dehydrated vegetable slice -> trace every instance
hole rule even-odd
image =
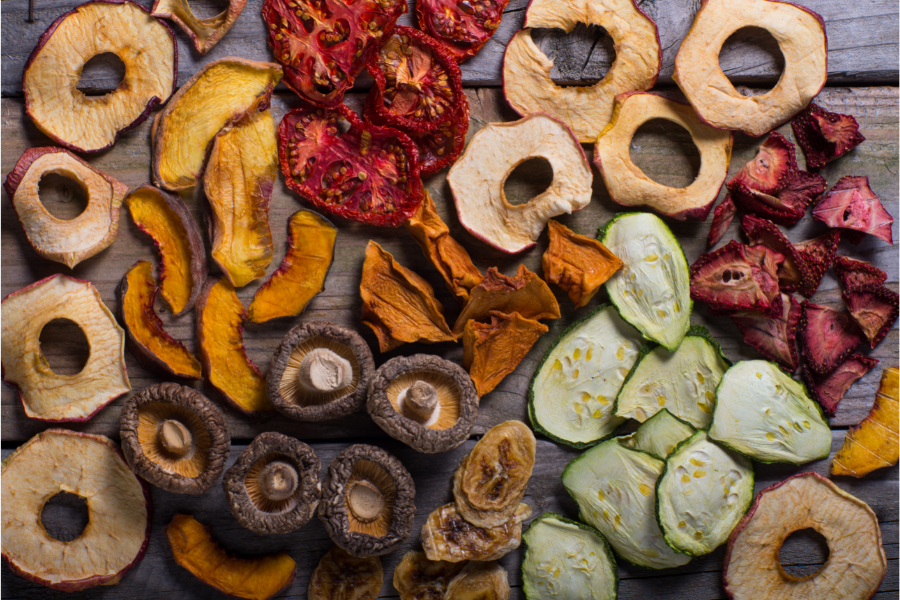
[[[204,583],[211,586],[228,595],[253,600],[267,600],[280,592],[292,583],[296,574],[296,562],[285,552],[249,558],[239,558],[229,555],[213,540],[210,527],[203,525],[190,516],[177,513],[165,530],[175,561]]]
[[[577,309],[587,305],[603,284],[618,270],[622,267],[622,261],[597,240],[575,233],[569,228],[552,219],[548,222],[549,238],[549,245],[542,258],[542,267],[546,279],[565,290]]]
[[[252,361],[247,357],[243,343],[242,323],[246,316],[245,310],[233,287],[226,278],[216,279],[210,278],[206,283],[197,304],[197,335],[200,357],[206,381],[213,387],[238,411],[248,415],[257,415],[274,409],[266,394],[266,379]]]
[[[688,423],[672,415],[667,409],[663,408],[640,425],[634,433],[627,436],[617,437],[618,441],[626,447],[646,452],[663,461],[679,444],[692,436],[696,430]]]
[[[783,255],[764,246],[749,247],[733,240],[725,246],[713,252],[701,255],[691,267],[690,293],[692,299],[703,302],[716,311],[746,310],[769,315],[780,314],[782,309],[777,273],[779,267],[784,261]]]
[[[479,396],[482,397],[490,392],[508,375],[513,372],[539,338],[548,331],[548,327],[534,320],[525,318],[515,312],[507,314],[496,311],[490,311],[491,323],[480,323],[471,320],[466,323],[463,335],[464,354],[463,364],[469,371]]]
[[[99,293],[90,282],[56,274],[10,294],[2,300],[0,322],[2,330],[2,363],[4,380],[16,386],[27,417],[48,421],[86,421],[107,404],[131,389],[124,361],[125,333],[117,324],[113,315],[103,303]],[[44,326],[54,319],[66,319],[76,323],[88,340],[90,355],[79,373],[74,375],[60,375],[53,372],[40,348],[40,334]]]
[[[794,118],[791,124],[795,137],[805,154],[808,168],[817,169],[843,155],[864,141],[865,137],[859,133],[859,125],[853,116],[830,112],[811,102],[808,107]]]
[[[60,429],[47,429],[16,449],[2,463],[2,554],[13,572],[39,584],[62,591],[73,592],[99,585],[114,585],[143,558],[148,546],[151,532],[151,497],[148,489],[129,468],[115,443],[106,437]],[[89,524],[78,538],[66,542],[51,537],[41,523],[41,513],[45,503],[60,492],[68,492],[86,500]]]
[[[381,590],[383,579],[383,571],[380,557],[356,558],[334,545],[322,558],[311,575],[308,593],[308,600],[376,600]]]
[[[196,18],[187,0],[155,0],[152,12],[152,16],[169,19],[178,24],[191,39],[198,52],[203,55],[211,49],[229,30],[245,8],[247,0],[229,0],[228,7],[219,14],[206,18]]]
[[[794,245],[799,257],[806,263],[810,276],[810,280],[802,281],[798,290],[806,297],[811,297],[818,288],[826,271],[831,267],[834,260],[841,235],[840,231],[835,230],[812,239]]]
[[[419,152],[419,165],[421,175],[425,175],[435,173],[455,162],[465,147],[465,138],[469,123],[469,110],[467,102],[458,106],[455,114],[440,123],[435,130],[425,133],[409,133],[410,137],[415,143]]]
[[[713,218],[707,240],[707,246],[712,247],[718,243],[722,238],[730,225],[736,213],[736,207],[732,199],[730,194],[726,194],[724,199],[713,211]]]
[[[273,88],[282,78],[281,68],[276,64],[252,61],[234,57],[227,57],[207,64],[182,86],[167,105],[155,118],[151,134],[153,146],[152,174],[156,185],[171,191],[189,190],[197,186],[211,145],[219,132],[249,112],[265,110],[268,106]]]
[[[801,315],[801,304],[790,295],[781,294],[781,314],[777,317],[772,317],[753,311],[739,312],[729,316],[740,331],[746,343],[787,371],[793,373],[800,365],[796,344],[797,328]]]
[[[430,561],[423,552],[408,551],[393,572],[393,585],[399,593],[400,600],[441,600],[450,581],[463,567],[467,563],[455,563],[444,561]]]
[[[861,477],[879,468],[896,465],[900,456],[898,441],[898,420],[900,420],[900,401],[898,401],[898,369],[893,367],[884,368],[873,406],[866,418],[858,425],[851,428],[847,435],[841,448],[834,457],[831,469],[832,475],[846,475]]]
[[[324,289],[324,283],[333,261],[337,229],[325,218],[311,211],[301,210],[292,215],[288,223],[288,248],[280,266],[256,292],[248,309],[248,317],[251,322],[261,323],[275,318],[300,315],[310,300]]]
[[[841,400],[853,383],[861,378],[880,361],[860,354],[851,354],[846,360],[836,367],[834,371],[824,378],[815,376],[808,370],[804,371],[804,379],[810,395],[822,406],[826,416],[833,417]]]
[[[467,0],[460,2],[453,0],[424,0],[416,3],[417,20],[420,28],[441,43],[442,47],[453,56],[458,63],[476,55],[491,38],[502,20],[502,16],[509,0]]]
[[[842,296],[852,317],[868,339],[871,348],[877,346],[885,337],[897,319],[900,312],[900,296],[895,292],[882,286],[868,286],[843,291]]]
[[[842,290],[849,291],[861,287],[870,285],[879,286],[885,283],[887,279],[887,274],[883,271],[864,261],[856,260],[843,256],[835,258],[833,266],[834,271],[838,278]]]
[[[843,228],[870,234],[892,244],[892,235],[891,226],[894,220],[868,185],[868,176],[846,176],[837,182],[817,203],[812,212],[813,218],[831,227]]]
[[[732,600],[748,600],[758,598],[761,589],[768,597],[841,598],[849,600],[864,600],[873,597],[887,571],[887,565],[877,516],[868,505],[837,487],[833,482],[815,473],[809,472],[795,475],[760,492],[748,513],[733,531],[725,554],[723,576],[725,591]],[[791,533],[804,529],[816,529],[826,540],[829,551],[828,561],[817,573],[801,578],[790,576],[780,565],[779,552],[784,541]]]
[[[41,36],[26,63],[22,81],[26,111],[39,129],[59,144],[78,152],[97,152],[111,147],[122,133],[139,125],[157,105],[165,104],[175,90],[177,77],[177,48],[174,33],[166,24],[150,15],[144,7],[130,1],[113,0],[87,2],[65,13],[55,20]],[[87,97],[77,88],[84,65],[93,57],[105,53],[115,54],[125,66],[124,77],[116,89],[101,97]]]
[[[117,234],[120,208],[128,189],[126,185],[98,170],[66,150],[52,147],[28,148],[5,179],[4,186],[30,243],[37,253],[44,258],[64,264],[71,269],[80,262],[102,251],[112,244]],[[43,205],[39,195],[40,181],[47,174],[60,175],[74,182],[87,195],[87,206],[79,216],[69,220],[61,220],[51,215]]]
[[[470,560],[481,561],[497,560],[521,545],[522,521],[530,517],[531,509],[527,504],[518,504],[514,513],[500,524],[490,527],[482,527],[471,524],[459,513],[455,504],[451,503],[439,507],[430,514],[421,532],[423,549],[429,560],[438,561],[458,562]]]
[[[828,307],[804,301],[801,308],[801,317],[798,330],[803,353],[810,368],[820,376],[827,375],[850,355],[865,339],[865,335],[852,319],[849,313],[837,311]]]
[[[448,585],[446,595],[447,600],[509,600],[510,590],[507,571],[496,561],[485,562],[473,561],[464,566],[458,575],[452,579]]]
[[[214,138],[203,179],[212,248],[211,256],[235,287],[242,287],[251,281],[264,275],[273,253],[272,240],[268,220],[269,204],[278,169],[274,118],[269,110],[255,111],[246,114]]]
[[[131,342],[130,349],[142,361],[173,376],[191,379],[200,379],[202,375],[200,362],[181,342],[173,338],[165,331],[164,326],[154,309],[154,302],[158,288],[152,274],[152,263],[148,261],[138,261],[124,276],[118,290],[122,322]]]
[[[742,217],[742,229],[749,239],[751,244],[764,246],[782,255],[785,260],[778,265],[778,276],[780,289],[788,293],[801,289],[809,289],[814,278],[806,262],[795,248],[776,225],[770,221],[747,214]]]

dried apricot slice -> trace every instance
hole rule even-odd
[[[596,239],[575,233],[570,229],[555,220],[550,220],[548,224],[550,244],[542,259],[542,265],[545,278],[565,290],[577,309],[587,305],[605,282],[622,267],[623,262]]]
[[[481,323],[471,320],[466,323],[463,336],[464,353],[463,364],[469,371],[479,397],[483,396],[490,392],[508,375],[513,372],[539,338],[548,331],[548,327],[535,320],[522,317],[519,313],[505,314],[498,311],[490,311],[490,323]]]

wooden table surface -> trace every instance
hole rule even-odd
[[[894,0],[848,3],[837,0],[807,0],[805,4],[825,17],[829,42],[829,85],[815,101],[828,109],[856,116],[867,142],[820,172],[832,186],[843,175],[866,175],[889,212],[898,217],[898,88],[898,63],[898,7]],[[401,549],[385,557],[383,597],[397,597],[390,578],[404,551],[420,547],[419,529],[430,511],[451,500],[450,477],[460,459],[484,430],[508,418],[527,421],[525,391],[540,358],[564,327],[607,299],[603,291],[586,308],[575,310],[564,293],[557,293],[563,312],[516,370],[482,400],[473,438],[454,452],[423,456],[385,436],[365,413],[321,424],[305,424],[274,417],[259,424],[224,409],[233,443],[229,466],[255,435],[272,430],[293,435],[313,445],[325,466],[343,448],[356,441],[377,444],[396,454],[413,474],[417,490],[417,518],[413,534]],[[243,529],[232,519],[219,484],[200,498],[175,495],[153,488],[154,527],[147,556],[118,586],[96,588],[67,596],[30,583],[2,567],[3,598],[223,598],[173,562],[162,530],[176,512],[187,512],[213,527],[214,535],[229,551],[244,555],[286,549],[298,563],[297,579],[280,597],[305,598],[310,573],[331,543],[317,519],[296,533],[262,537]],[[451,323],[460,308],[405,230],[386,230],[337,219],[339,251],[322,292],[300,317],[261,325],[247,324],[244,336],[250,358],[265,371],[275,347],[290,326],[307,321],[326,320],[357,329],[374,349],[375,336],[360,323],[358,287],[364,247],[371,238],[433,285]],[[129,266],[139,259],[158,260],[153,245],[123,209],[117,241],[107,250],[72,269],[39,258],[29,245],[8,199],[3,201],[0,216],[0,292],[4,296],[49,274],[65,273],[92,281],[109,307],[116,306],[114,289]],[[28,0],[3,0],[0,149],[3,178],[26,148],[52,144],[25,116],[21,90],[21,70],[38,37],[57,16],[79,3],[75,0],[37,0],[34,23],[27,23]],[[499,88],[504,45],[523,22],[526,0],[511,0],[495,37],[477,57],[461,65],[472,116],[469,138],[488,122],[515,120]],[[721,582],[722,548],[679,569],[650,572],[620,562],[620,598],[704,599],[725,597]],[[561,83],[585,83],[602,77],[615,54],[602,29],[578,27],[572,34],[538,31],[534,38],[555,63],[554,78]],[[685,131],[656,124],[643,128],[633,140],[632,153],[641,169],[663,184],[688,185],[700,164],[697,152]],[[898,597],[898,470],[896,466],[859,479],[836,478],[836,484],[870,504],[880,520],[890,570],[876,598]],[[204,64],[228,55],[271,61],[257,0],[251,0],[232,30],[205,58],[198,55],[178,28],[180,83]],[[780,74],[780,54],[772,39],[751,30],[726,44],[719,62],[733,81],[758,88],[772,87]],[[442,216],[482,270],[492,265],[511,275],[521,262],[539,274],[546,235],[533,250],[514,256],[505,255],[476,240],[460,227],[445,178],[447,170],[425,179]],[[562,469],[578,452],[540,439],[536,468],[525,499],[537,514],[550,509],[574,518],[578,511],[558,480]],[[852,387],[832,420],[834,453],[850,427],[868,414],[882,367],[899,363],[897,325],[870,355],[883,362]],[[121,138],[113,149],[85,159],[133,188],[150,181],[150,120]],[[679,97],[670,80],[674,57],[700,3],[696,0],[645,0],[639,4],[656,20],[664,50],[659,91]],[[49,425],[26,418],[12,387],[4,383],[0,397],[0,435],[4,455]],[[306,203],[287,189],[280,177],[271,200],[270,222],[276,250],[269,272],[278,267],[285,247],[287,218]],[[55,370],[74,373],[88,353],[73,330],[62,328],[44,340],[44,351]],[[617,211],[594,169],[594,197],[587,209],[559,219],[577,232],[591,235]],[[888,273],[888,287],[898,290],[898,249],[870,236],[856,247],[843,241],[838,252],[871,262]],[[691,321],[708,326],[733,361],[760,357],[742,341],[730,319],[714,318],[698,303]],[[512,201],[525,201],[543,189],[553,175],[537,166],[515,172],[505,188]],[[810,567],[823,562],[827,552],[810,536],[794,536],[781,552],[783,564]],[[692,263],[704,250],[709,223],[668,221]],[[799,467],[756,464],[757,491],[799,471],[813,470],[826,475],[830,459]],[[118,438],[118,417],[125,398],[119,398],[86,423],[64,426]],[[55,214],[70,218],[78,213],[69,185],[50,181],[43,198]],[[118,81],[112,62],[103,62],[83,75],[81,87],[94,93],[112,90]],[[376,358],[377,365],[394,356],[426,351],[461,362],[461,344],[406,345]],[[168,332],[196,351],[193,312],[178,319],[162,313]],[[737,134],[730,170],[731,175],[753,156],[760,140]],[[812,301],[838,308],[843,307],[836,279],[829,270]],[[135,391],[161,379],[125,354],[132,386]],[[521,598],[520,551],[514,551],[500,561],[509,570],[514,598]],[[808,216],[786,233],[793,242],[814,237],[825,230]],[[276,120],[295,105],[295,97],[281,86],[272,100]],[[346,102],[360,108],[368,82],[364,76]],[[201,17],[215,13],[222,0],[192,2]],[[201,197],[187,198],[189,209],[202,226]],[[260,279],[237,292],[246,305]],[[738,223],[733,223],[722,243],[739,236]],[[66,521],[69,513],[57,512],[56,521]],[[792,138],[789,126],[778,130]],[[409,13],[400,22],[412,24]]]

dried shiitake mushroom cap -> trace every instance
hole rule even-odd
[[[135,472],[147,481],[169,492],[196,495],[202,494],[209,489],[222,472],[231,447],[230,439],[223,415],[217,406],[196,390],[174,383],[163,383],[150,386],[133,395],[125,404],[120,419],[120,432],[124,455]]]
[[[466,440],[477,416],[478,400],[474,385],[466,372],[456,364],[432,355],[419,354],[409,357],[397,357],[388,361],[377,370],[370,386],[367,406],[370,416],[386,433],[423,453],[443,452],[457,447]]]
[[[391,552],[409,536],[415,516],[415,486],[412,478],[400,461],[382,449],[364,444],[356,444],[342,451],[331,463],[323,485],[322,500],[319,506],[319,516],[333,541],[349,554],[359,557],[382,555]]]
[[[279,433],[267,432],[256,437],[226,473],[222,483],[232,514],[240,525],[258,534],[287,533],[297,530],[304,526],[315,513],[320,498],[321,488],[319,476],[321,465],[318,457],[312,448],[299,440]]]
[[[333,419],[353,413],[362,408],[374,369],[374,362],[371,351],[363,339],[356,332],[325,322],[314,322],[297,326],[289,331],[274,354],[267,377],[268,396],[275,408],[284,415],[300,421],[319,421]]]

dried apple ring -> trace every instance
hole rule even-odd
[[[131,389],[124,362],[125,333],[117,324],[113,315],[103,303],[99,293],[90,282],[58,274],[44,279],[10,294],[0,304],[2,336],[2,363],[5,380],[17,386],[26,416],[46,421],[86,421],[109,402]],[[41,350],[39,337],[44,325],[55,319],[67,319],[79,326],[89,342],[90,355],[81,371],[74,375],[61,375],[53,372]]]
[[[152,16],[169,19],[179,25],[191,39],[199,53],[203,55],[208,51],[227,33],[244,9],[248,0],[230,0],[227,8],[219,14],[208,18],[198,19],[194,14],[187,0],[156,0],[152,10]]]
[[[6,179],[4,186],[29,240],[37,253],[44,258],[64,264],[70,268],[105,249],[114,242],[118,229],[119,209],[128,190],[126,185],[98,170],[64,149],[52,147],[27,149]],[[39,193],[41,179],[48,174],[60,175],[78,184],[87,197],[87,206],[80,215],[70,220],[62,220],[51,215],[42,204]]]
[[[126,0],[109,0],[83,4],[60,16],[42,35],[26,63],[22,80],[26,111],[39,129],[59,144],[77,152],[97,152],[113,146],[121,133],[135,127],[145,119],[153,108],[166,102],[175,90],[177,75],[177,49],[173,31],[164,23],[150,15],[143,7]],[[77,88],[84,65],[93,57],[104,53],[114,53],[125,65],[124,78],[116,89],[102,97],[87,97]]]
[[[752,136],[760,136],[787,121],[808,105],[825,84],[827,76],[827,41],[824,22],[818,14],[799,5],[773,0],[706,0],[696,15],[694,21],[676,56],[673,78],[702,119],[714,127],[741,131]],[[748,97],[737,91],[720,68],[718,57],[724,42],[735,32],[746,27],[758,27],[766,30],[776,39],[785,61],[784,71],[774,88],[764,94]]]
[[[656,83],[662,56],[656,24],[637,7],[635,0],[606,0],[599,2],[580,0],[533,0],[527,10],[523,29],[515,34],[506,48],[503,66],[504,95],[512,108],[522,115],[538,112],[545,112],[564,122],[582,143],[592,143],[611,120],[615,96],[626,92],[648,90]],[[530,28],[558,28],[570,33],[578,23],[602,26],[612,38],[617,57],[603,79],[590,87],[560,87],[549,76],[554,63],[545,56],[532,39]]]
[[[687,218],[706,219],[726,179],[733,142],[733,134],[704,124],[689,105],[673,101],[656,94],[640,92],[630,92],[617,97],[612,118],[608,126],[600,133],[595,146],[594,162],[600,172],[612,201],[625,206],[647,206],[664,215],[682,220]],[[683,188],[669,187],[652,180],[630,159],[631,140],[640,126],[654,119],[663,119],[678,124],[688,131],[701,156],[701,163],[698,175],[692,184]]]

